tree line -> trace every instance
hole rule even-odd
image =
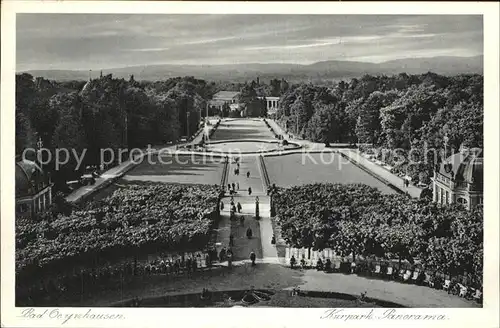
[[[35,78],[28,74],[17,74],[16,79],[16,154],[20,155],[26,148],[36,148],[39,140],[43,142],[43,147],[52,151],[57,148],[75,149],[78,154],[82,154],[83,149],[87,149],[82,166],[79,171],[75,171],[77,161],[73,158],[52,176],[57,188],[63,186],[67,180],[77,178],[82,172],[82,167],[99,164],[100,149],[109,148],[115,150],[120,149],[145,148],[148,144],[157,145],[178,140],[183,136],[193,135],[198,130],[200,117],[205,115],[206,102],[217,90],[217,85],[191,77],[173,78],[164,81],[148,82],[138,82],[131,76],[130,80],[116,79],[109,74],[87,82],[81,81],[61,82]],[[45,168],[53,169],[52,163]]]
[[[144,148],[148,145],[163,145],[193,135],[199,128],[200,119],[207,114],[207,103],[217,91],[232,90],[241,91],[240,101],[245,103],[241,109],[248,116],[265,116],[265,103],[257,96],[278,95],[287,88],[287,81],[272,79],[268,85],[258,80],[245,83],[209,82],[191,77],[177,77],[159,81],[136,81],[132,75],[129,80],[113,78],[111,74],[87,81],[54,81],[24,73],[16,75],[16,155],[20,155],[26,148],[36,148],[41,139],[44,148],[53,151],[57,148],[64,148],[76,151],[79,155],[86,149],[83,165],[76,171],[77,161],[72,155],[70,161],[56,172],[52,162],[44,168],[54,171],[52,175],[57,189],[64,189],[66,181],[78,178],[86,166],[99,164],[101,149],[121,149]],[[240,111],[230,113],[226,105],[222,112],[209,107],[208,115],[241,116]],[[27,158],[34,159],[36,154],[30,153]]]

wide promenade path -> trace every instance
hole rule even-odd
[[[360,277],[356,275],[328,274],[314,270],[292,270],[281,265],[269,263],[258,263],[255,267],[251,267],[247,260],[234,263],[233,269],[221,268],[220,271],[192,277],[187,277],[170,280],[162,276],[150,276],[136,284],[131,284],[127,289],[112,291],[105,291],[92,295],[80,304],[83,300],[67,306],[105,306],[121,300],[136,297],[145,298],[179,294],[200,293],[204,287],[213,291],[236,290],[248,289],[252,287],[259,289],[266,289],[289,290],[298,286],[301,290],[324,291],[336,292],[357,295],[366,292],[367,297],[394,302],[408,307],[425,308],[476,308],[480,306],[475,303],[449,294],[445,291],[415,285],[383,280]]]
[[[261,262],[268,262],[277,263],[279,259],[277,255],[276,247],[270,243],[273,233],[270,216],[270,198],[266,194],[258,159],[257,157],[242,157],[240,161],[240,174],[236,175],[233,170],[238,167],[236,163],[229,164],[229,173],[228,184],[235,183],[237,191],[233,196],[235,204],[240,203],[242,207],[241,213],[237,213],[235,221],[230,222],[229,216],[231,196],[227,196],[223,198],[224,206],[223,217],[219,226],[219,232],[217,242],[224,246],[229,247],[229,235],[232,234],[234,238],[234,246],[232,249],[234,256],[234,260],[240,260],[249,259],[250,252],[255,252],[257,259]],[[259,218],[255,218],[256,212],[256,197],[259,197]],[[246,236],[246,232],[249,227],[252,229],[253,235],[249,240]],[[252,195],[248,194],[248,187],[252,188]],[[241,223],[239,217],[244,217],[243,223]],[[250,176],[247,179],[246,172],[250,172]],[[237,187],[239,183],[239,190]]]
[[[242,260],[248,260],[251,252],[255,252],[258,262],[267,262],[278,263],[278,258],[276,248],[271,242],[273,231],[270,218],[270,199],[266,194],[266,187],[263,179],[258,155],[240,156],[239,165],[235,162],[230,163],[228,167],[228,178],[225,186],[235,184],[237,190],[233,197],[235,204],[240,203],[242,207],[241,213],[237,213],[237,217],[233,222],[229,220],[231,196],[227,195],[223,200],[225,206],[222,214],[217,241],[219,245],[218,252],[222,246],[229,247],[229,237],[232,233],[234,238],[233,255],[235,261]],[[262,121],[254,120],[224,120],[211,140],[217,140],[230,138],[235,141],[251,137],[266,138],[270,139],[274,137]],[[256,197],[259,197],[259,218],[255,218],[256,210]],[[251,239],[247,238],[246,233],[248,227],[252,229],[253,235]],[[242,215],[244,217],[243,224],[239,219]],[[239,175],[234,171],[239,168]],[[247,192],[249,187],[253,193]]]
[[[83,186],[77,189],[67,196],[66,199],[69,202],[76,202],[89,195],[107,186],[114,181],[122,176],[137,164],[131,161],[132,160],[127,160],[119,165],[112,168],[106,171],[100,176],[96,180],[94,185],[87,186]],[[175,146],[170,146],[165,148],[173,151],[175,150]],[[135,162],[140,162],[140,158],[136,158]],[[144,152],[143,156],[146,156],[148,153]],[[149,153],[154,153],[153,151]]]

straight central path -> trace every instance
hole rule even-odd
[[[227,196],[223,198],[224,208],[222,212],[217,241],[220,245],[218,251],[223,247],[229,247],[229,236],[233,235],[234,246],[230,247],[233,253],[233,260],[236,261],[249,259],[250,252],[254,252],[259,262],[267,262],[278,263],[278,258],[276,248],[271,243],[273,232],[270,217],[270,199],[266,194],[258,157],[250,156],[246,156],[240,158],[239,175],[236,175],[234,170],[238,168],[238,164],[234,163],[230,163],[228,169],[229,170],[228,185],[234,183],[237,189],[232,198],[235,205],[240,204],[242,208],[240,213],[236,213],[236,217],[233,221],[229,220],[231,204],[231,196]],[[256,197],[259,197],[259,219],[256,218]],[[246,232],[249,227],[252,231],[252,237],[247,239]],[[248,194],[248,187],[252,188],[252,195]],[[247,172],[251,175],[247,178]],[[243,216],[243,220],[239,219]]]
[[[229,172],[227,184],[228,182],[230,184],[235,183],[236,186],[239,182],[239,190],[237,190],[237,195],[248,195],[248,190],[249,186],[252,190],[252,194],[248,196],[261,196],[265,195],[264,185],[260,170],[258,156],[243,156],[240,160],[239,171],[239,175],[235,175],[235,170],[239,166],[235,163],[230,163],[228,167]],[[247,172],[251,173],[247,179]]]

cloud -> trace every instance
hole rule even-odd
[[[139,48],[137,49],[125,49],[126,51],[137,52],[154,52],[165,51],[171,48]]]
[[[449,53],[453,50],[455,55],[483,54],[483,28],[481,16],[451,15],[282,15],[210,15],[82,14],[19,14],[17,18],[16,45],[18,70],[54,68],[67,69],[93,69],[166,63],[177,64],[225,64],[251,62],[258,63],[272,63],[277,62],[304,63],[326,60],[351,60],[382,61],[405,57],[410,55],[428,57],[434,54]]]

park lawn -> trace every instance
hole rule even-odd
[[[122,179],[126,181],[131,181],[135,182],[142,181],[189,184],[220,184],[223,168],[223,159],[215,157],[213,158],[199,155],[162,155],[161,160],[156,156],[152,156],[151,161],[145,160],[127,173]]]
[[[210,139],[211,141],[230,140],[248,139],[269,140],[277,140],[274,136],[273,132],[267,127],[263,121],[256,120],[252,119],[237,119],[233,120],[227,121],[222,121],[216,131]]]
[[[264,161],[269,175],[270,181],[280,187],[288,187],[314,183],[328,183],[357,184],[361,183],[378,189],[384,194],[391,194],[396,193],[393,189],[371,175],[340,156],[339,154],[324,152],[326,153],[306,154],[291,154],[283,156],[276,156],[264,157]]]

